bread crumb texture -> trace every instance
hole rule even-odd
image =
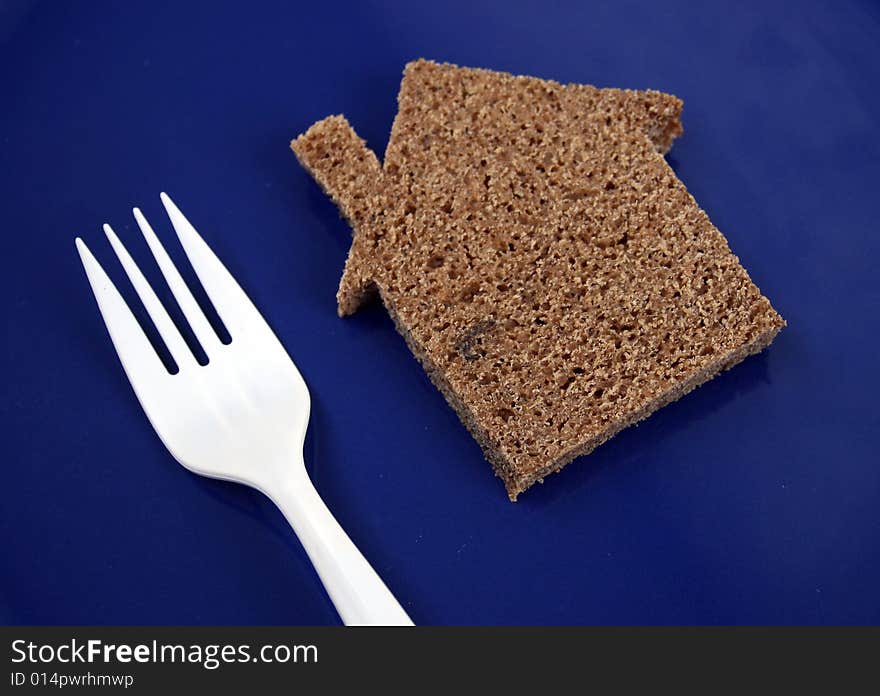
[[[355,234],[337,296],[339,315],[348,315],[377,294],[415,356],[479,443],[513,500],[529,486],[732,365],[767,346],[785,323],[749,277],[723,238],[662,157],[680,133],[681,100],[661,92],[602,89],[420,60],[406,65],[390,139],[382,165],[341,115],[321,120],[291,143],[297,158],[338,205]]]

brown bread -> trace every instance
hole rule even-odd
[[[339,315],[349,315],[378,294],[415,356],[476,438],[513,499],[532,484],[725,369],[767,346],[785,324],[728,248],[728,244],[662,158],[680,131],[681,100],[661,92],[605,89],[418,61],[405,68],[389,144],[382,165],[340,115],[321,120],[291,143],[296,156],[339,206],[355,234],[338,293]]]

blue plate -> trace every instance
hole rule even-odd
[[[0,9],[0,195],[3,201],[4,397],[0,406],[4,449],[0,512],[0,620],[10,623],[324,624],[338,620],[294,535],[271,503],[246,488],[195,477],[176,464],[150,429],[119,366],[74,250],[73,237],[81,234],[131,297],[99,227],[110,221],[154,281],[158,276],[129,211],[139,204],[168,241],[157,193],[168,190],[238,278],[294,357],[314,396],[306,460],[321,494],[418,623],[870,623],[880,621],[880,486],[877,346],[880,299],[877,183],[880,178],[880,10],[871,2],[791,4],[773,0],[736,3],[466,3],[225,3],[5,2]],[[770,348],[626,432],[511,504],[478,448],[407,350],[380,306],[340,321],[334,296],[349,242],[349,229],[288,149],[289,140],[325,114],[344,113],[377,153],[387,143],[402,66],[417,56],[603,86],[662,89],[683,97],[685,130],[669,160],[789,325]]]

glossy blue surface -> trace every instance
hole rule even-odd
[[[297,362],[313,393],[313,411],[305,458],[321,494],[418,623],[864,623],[880,621],[880,469],[878,465],[878,182],[880,178],[880,9],[872,2],[611,3],[468,3],[294,3],[6,2],[0,11],[0,194],[2,204],[2,292],[5,323],[0,504],[0,620],[10,623],[335,623],[337,619],[296,539],[272,504],[251,490],[190,475],[170,458],[144,418],[117,361],[73,248],[73,236],[82,235],[131,297],[99,226],[110,221],[154,280],[158,277],[129,212],[139,204],[167,242],[172,239],[157,196],[170,192],[253,298]],[[348,227],[287,149],[289,140],[322,116],[343,112],[379,154],[387,141],[402,66],[417,56],[605,86],[661,88],[683,97],[685,132],[669,160],[789,325],[770,348],[617,438],[511,504],[473,441],[419,368],[380,307],[340,321],[333,298],[349,241]]]

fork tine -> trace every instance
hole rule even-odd
[[[236,333],[254,321],[264,322],[259,312],[235,279],[167,194],[163,192],[160,197],[183,247],[191,263],[214,306],[234,340]]]
[[[180,369],[193,366],[197,364],[191,351],[187,345],[162,304],[136,264],[109,224],[104,224],[103,229],[120,262],[166,346]]]
[[[151,227],[139,209],[134,207],[133,214],[174,297],[181,309],[203,349],[210,359],[222,346],[216,333],[207,320],[202,310],[197,303],[191,292]]]
[[[159,379],[170,376],[167,370],[124,300],[99,263],[82,240],[77,237],[75,243],[89,282],[115,349],[131,384],[140,398],[145,387]]]

